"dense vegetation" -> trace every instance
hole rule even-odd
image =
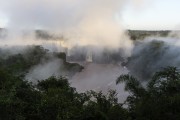
[[[180,120],[180,73],[177,69],[173,67],[169,67],[160,72],[158,72],[153,76],[152,80],[148,82],[147,87],[143,87],[139,81],[133,77],[129,75],[122,75],[117,79],[117,83],[121,82],[125,82],[125,90],[129,91],[130,94],[127,99],[123,104],[118,103],[117,93],[111,90],[106,96],[101,92],[97,92],[91,91],[84,93],[77,93],[75,88],[70,87],[67,79],[63,77],[55,78],[57,77],[51,77],[48,79],[40,81],[37,85],[33,85],[19,77],[14,76],[10,74],[4,70],[0,70],[0,119],[3,120],[69,120],[133,120]],[[125,105],[129,106],[126,109],[121,106]]]
[[[7,71],[13,75],[20,76],[24,77],[24,76],[28,71],[28,70],[34,66],[44,62],[45,63],[53,59],[60,59],[63,63],[64,67],[63,68],[64,71],[67,71],[73,75],[74,74],[77,72],[81,71],[84,68],[78,64],[74,63],[68,63],[66,60],[66,55],[65,53],[51,52],[50,52],[46,49],[45,49],[41,46],[27,46],[26,48],[22,48],[22,51],[18,53],[13,53],[11,48],[9,49],[0,49],[0,68],[5,70],[6,71]]]
[[[40,64],[41,58],[42,60],[45,56],[48,50],[47,50],[40,46],[30,46],[32,47],[28,46],[30,47],[26,48],[25,53],[21,52],[23,53],[13,54],[11,56],[11,52],[8,50],[0,50],[0,67],[7,70],[10,73],[15,75],[19,74],[20,75],[25,75],[23,74],[27,73],[28,69],[29,69],[33,66],[38,64],[39,62]]]
[[[88,91],[85,93],[78,93],[75,88],[71,87],[66,77],[55,77],[53,76],[47,79],[39,81],[36,85],[28,82],[24,79],[24,75],[28,72],[28,69],[34,65],[36,65],[43,60],[47,60],[52,58],[50,56],[61,58],[68,69],[75,68],[72,66],[80,66],[77,64],[73,64],[66,62],[66,57],[64,53],[55,53],[51,54],[46,50],[40,46],[33,46],[32,48],[30,47],[25,53],[9,55],[4,53],[1,50],[0,65],[0,120],[180,120],[180,70],[174,67],[169,67],[165,68],[161,71],[154,74],[152,78],[147,82],[142,84],[139,80],[130,75],[122,75],[116,80],[117,84],[121,83],[121,82],[125,83],[125,90],[129,92],[129,95],[124,103],[119,103],[116,91],[110,90],[106,95],[101,92]]]
[[[127,99],[126,102],[128,106],[128,111],[131,117],[131,119],[136,120],[179,120],[180,118],[180,72],[177,68],[173,67],[169,67],[165,68],[161,71],[156,73],[149,82],[148,82],[146,87],[143,87],[143,86],[137,79],[132,76],[128,75],[123,75],[118,78],[117,83],[123,82],[127,83],[125,85],[125,90],[129,91],[131,93],[130,94]]]
[[[22,80],[21,78],[13,76],[2,70],[0,72],[1,83],[0,81],[0,119],[3,120],[61,120],[87,120],[98,119],[102,120],[107,119],[112,119],[116,120],[119,119],[126,120],[127,116],[127,112],[122,106],[122,105],[117,102],[116,92],[110,91],[107,96],[102,94],[101,92],[97,93],[92,91],[85,93],[77,93],[75,89],[70,86],[66,78],[60,77],[61,78],[50,77],[49,79],[41,81],[37,85],[33,86],[32,84]]]
[[[138,30],[128,30],[128,34],[132,40],[143,40],[147,37],[156,36],[163,37],[167,37],[171,31],[170,30],[160,31],[152,31]],[[179,32],[178,30],[177,32]]]

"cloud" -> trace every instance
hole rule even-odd
[[[52,32],[57,32],[62,34],[69,40],[68,45],[69,46],[79,45],[83,46],[90,45],[101,46],[111,48],[116,48],[121,47],[127,49],[127,55],[133,46],[127,35],[126,36],[125,31],[120,24],[119,20],[117,20],[115,16],[119,16],[125,3],[125,0],[66,0],[34,0],[6,0],[5,2],[1,0],[0,3],[0,11],[7,15],[8,21],[8,26],[13,32],[24,29],[43,29],[48,30]]]
[[[169,38],[150,38],[146,40],[143,40],[145,41],[139,43],[134,47],[131,58],[129,60],[127,65],[129,70],[130,70],[130,73],[141,80],[145,81],[150,79],[154,74],[155,72],[159,71],[163,68],[169,66],[179,67],[180,65],[180,56],[179,58],[180,50],[180,44],[179,39]]]
[[[30,69],[28,74],[26,75],[26,79],[34,83],[35,83],[39,80],[43,80],[49,78],[51,76],[58,76],[62,75],[61,66],[63,66],[62,61],[59,59],[52,59],[52,60],[45,63],[42,63],[37,65]]]

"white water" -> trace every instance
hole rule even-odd
[[[128,95],[128,93],[124,91],[124,84],[122,84],[116,85],[116,81],[117,77],[118,77],[122,74],[127,74],[128,72],[128,70],[120,65],[116,64],[102,64],[88,63],[84,65],[85,69],[81,72],[76,74],[70,81],[71,85],[76,88],[78,92],[84,92],[88,90],[93,90],[98,91],[102,90],[105,94],[109,89],[117,90],[119,101],[122,102],[125,100]]]

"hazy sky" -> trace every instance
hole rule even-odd
[[[124,11],[122,14],[124,27],[125,25],[127,28],[136,29],[180,29],[180,0],[149,0],[149,1],[143,4],[139,5],[139,9],[138,6],[134,7],[133,6],[132,4],[127,4],[125,8],[124,7]]]
[[[121,16],[119,20],[121,24],[123,24],[124,27],[128,29],[180,29],[180,0],[135,0],[140,2],[139,3],[137,2],[126,2],[122,11],[120,14],[121,14]],[[8,19],[6,15],[6,14],[1,11],[0,12],[0,27],[5,27],[7,24],[8,26]],[[1,3],[6,0],[0,0]],[[148,1],[146,2],[141,2],[143,1]],[[128,0],[130,1],[132,0]]]

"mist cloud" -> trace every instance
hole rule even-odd
[[[78,73],[70,79],[70,82],[72,86],[76,88],[78,92],[84,92],[89,90],[100,91],[104,92],[105,94],[110,89],[117,90],[118,94],[118,97],[121,102],[123,102],[129,94],[128,93],[124,91],[124,84],[116,85],[116,79],[122,74],[128,74],[129,71],[125,68],[124,69],[121,65],[115,64],[100,64],[90,63],[85,65],[85,69],[82,72]]]
[[[179,39],[172,38],[168,38],[168,37],[166,38],[151,38],[144,40],[144,41],[137,44],[134,49],[131,57],[129,60],[127,65],[129,70],[130,70],[130,73],[141,80],[148,80],[152,77],[154,73],[161,70],[161,69],[166,67],[169,66],[179,67],[180,65],[180,55],[179,57],[180,51],[180,44]]]
[[[126,2],[125,0],[112,0],[114,1],[108,0],[50,0],[52,1],[46,0],[8,0],[4,1],[0,1],[0,11],[4,13],[7,17],[9,21],[8,22],[8,26],[13,32],[16,31],[26,29],[41,29],[48,30],[52,32],[57,32],[63,34],[68,40],[66,42],[67,46],[71,47],[75,45],[79,45],[84,46],[88,45],[101,46],[111,48],[116,48],[120,47],[125,49],[127,55],[129,55],[133,45],[125,33],[125,31],[119,23],[115,16],[120,16],[123,7]]]
[[[62,65],[63,65],[61,60],[59,59],[54,59],[45,63],[42,63],[32,68],[30,68],[32,69],[28,71],[30,72],[26,75],[26,79],[34,83],[35,83],[39,80],[43,80],[49,78],[51,76],[58,76],[62,75],[61,69],[60,71]]]

